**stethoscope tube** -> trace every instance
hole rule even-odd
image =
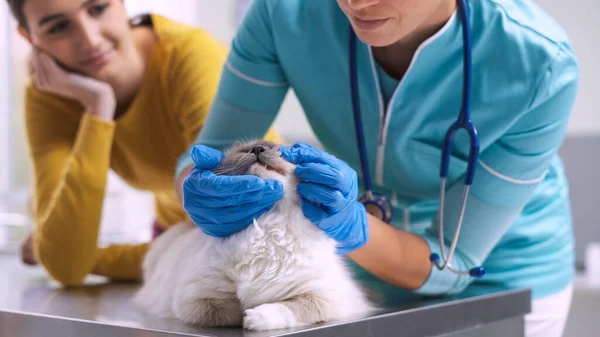
[[[466,0],[457,0],[457,5],[463,30],[463,89],[461,110],[457,119],[448,130],[444,139],[440,169],[440,195],[439,199],[440,207],[437,220],[438,224],[438,235],[441,257],[436,253],[430,254],[430,261],[440,270],[447,269],[459,275],[469,275],[473,277],[482,277],[486,271],[481,267],[476,267],[466,271],[461,271],[454,268],[450,262],[455,252],[466,208],[468,195],[473,179],[479,151],[479,139],[477,131],[470,119],[471,74],[472,70],[470,25]],[[461,129],[466,130],[469,135],[470,144],[468,162],[463,191],[460,212],[448,254],[446,257],[444,238],[444,209],[446,182],[448,172],[452,141],[453,135]],[[356,35],[350,26],[349,43],[349,64],[351,91],[351,97],[356,137],[365,192],[364,196],[360,200],[365,206],[370,214],[375,215],[385,222],[390,222],[392,215],[392,208],[384,195],[375,194],[372,190],[372,185],[369,171],[366,146],[362,125],[360,109],[360,99],[358,85],[356,51]]]
[[[470,102],[472,71],[472,63],[471,54],[472,54],[470,21],[468,8],[466,0],[457,0],[457,5],[462,26],[463,40],[463,83],[462,104],[458,119],[449,129],[446,134],[444,140],[442,154],[442,161],[440,169],[440,190],[438,220],[438,237],[442,262],[440,262],[440,256],[436,253],[430,254],[430,261],[440,270],[447,268],[453,272],[460,275],[468,275],[479,278],[485,274],[485,269],[482,267],[476,267],[472,268],[467,271],[460,271],[453,268],[450,262],[455,252],[466,208],[469,191],[473,181],[479,150],[479,139],[477,131],[470,118]],[[460,211],[451,243],[448,255],[446,257],[444,238],[444,210],[446,183],[448,173],[452,139],[455,133],[461,129],[466,130],[469,136],[470,144],[467,170],[465,178]]]
[[[356,37],[354,31],[350,27],[349,42],[350,49],[349,58],[350,70],[351,96],[353,111],[354,122],[356,138],[358,149],[361,156],[360,165],[361,163],[361,169],[363,173],[364,188],[369,194],[372,190],[371,178],[369,174],[368,162],[366,159],[366,147],[362,125],[360,109],[360,100],[356,64],[357,64],[356,57]]]
[[[385,196],[373,193],[370,173],[365,140],[362,125],[360,107],[360,99],[358,86],[358,82],[356,54],[356,37],[352,27],[350,27],[349,42],[349,66],[351,89],[351,98],[352,102],[355,131],[359,155],[365,193],[359,200],[365,207],[368,213],[387,223],[392,219],[392,207]]]

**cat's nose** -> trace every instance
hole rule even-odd
[[[250,152],[255,154],[258,157],[260,153],[267,151],[265,150],[267,149],[263,146],[254,146],[251,150]]]

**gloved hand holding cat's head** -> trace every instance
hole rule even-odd
[[[343,161],[330,154],[304,143],[297,143],[293,146],[283,146],[262,140],[249,142],[239,142],[229,148],[225,154],[217,150],[204,146],[196,146],[191,153],[196,166],[184,182],[184,207],[196,225],[209,235],[219,237],[226,237],[244,229],[254,220],[270,210],[284,195],[284,186],[297,188],[304,215],[331,237],[338,242],[338,253],[344,255],[363,246],[368,239],[368,227],[367,214],[363,205],[357,201],[358,187],[356,171]]]

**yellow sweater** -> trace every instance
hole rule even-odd
[[[78,285],[88,273],[126,280],[140,279],[141,266],[148,244],[118,245],[102,248],[97,245],[107,174],[109,167],[133,188],[154,192],[157,221],[166,228],[187,218],[174,190],[174,172],[177,159],[194,140],[202,126],[217,88],[222,67],[226,59],[227,49],[202,30],[176,23],[158,15],[152,15],[155,32],[159,40],[155,45],[143,85],[126,113],[115,122],[106,122],[85,113],[78,103],[59,97],[39,92],[30,84],[26,92],[25,124],[34,171],[35,196],[35,213],[34,252],[39,262],[54,279],[66,285]],[[279,142],[277,135],[271,129],[265,138]]]

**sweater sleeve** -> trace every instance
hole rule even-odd
[[[224,65],[217,92],[209,111],[207,119],[198,136],[192,144],[179,159],[176,170],[176,181],[179,181],[180,173],[193,164],[189,154],[194,145],[201,144],[219,149],[223,149],[231,145],[238,139],[265,138],[279,143],[277,135],[272,131],[268,132],[281,106],[289,87],[286,79],[277,57],[277,52],[273,40],[269,4],[269,0],[255,0],[252,4],[245,16],[244,21],[238,31]]]
[[[111,245],[107,247],[98,248],[96,252],[96,262],[91,273],[107,277],[114,280],[131,281],[142,279],[142,263],[147,252],[150,247],[150,243],[144,243],[140,244],[131,244]]]
[[[569,117],[577,94],[579,74],[575,56],[564,50],[559,50],[554,60],[548,67],[541,78],[537,89],[529,108],[507,133],[481,153],[476,169],[474,180],[469,193],[460,236],[451,264],[455,269],[466,270],[476,266],[480,266],[508,229],[519,216],[531,197],[535,189],[543,179],[565,136]],[[456,275],[447,269],[440,271],[433,265],[428,279],[422,287],[416,290],[417,293],[433,295],[458,293],[465,289],[472,281],[472,277]],[[444,247],[447,255],[459,214],[462,198],[463,180],[458,180],[446,193],[444,213]],[[440,252],[438,237],[438,222],[435,221],[424,237],[433,252]]]
[[[77,121],[77,112],[78,106],[52,96],[43,94],[30,87],[26,91],[25,116],[26,133],[34,172],[34,221],[35,225],[34,238],[34,252],[38,260],[52,278],[65,285],[77,285],[91,270],[95,262],[99,228],[112,142],[115,126],[113,122],[105,121],[86,113]]]

